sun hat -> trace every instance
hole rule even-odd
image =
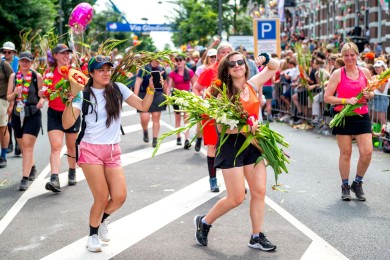
[[[216,56],[217,54],[217,50],[215,49],[209,49],[207,52],[207,56]]]
[[[11,42],[6,42],[2,45],[4,46],[0,49],[3,50],[9,50],[16,51],[15,48],[15,44]]]

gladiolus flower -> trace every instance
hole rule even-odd
[[[66,75],[68,74],[68,67],[66,66],[62,66],[60,69],[61,74]]]

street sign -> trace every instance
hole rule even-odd
[[[139,33],[155,31],[165,31],[172,32],[174,31],[171,26],[172,25],[166,24],[135,24],[123,23],[111,22],[107,22],[106,26],[106,30],[112,32],[132,32]]]
[[[253,53],[254,51],[254,45],[253,36],[236,36],[232,35],[234,36],[229,36],[228,42],[233,46],[233,49],[235,49],[238,47],[243,47],[248,51],[246,52]]]
[[[280,22],[278,18],[271,19],[255,19],[253,22],[254,30],[253,28],[254,36],[254,53],[256,57],[260,53],[265,52],[271,54],[275,53],[280,57],[281,48],[280,43]]]

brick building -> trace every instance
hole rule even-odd
[[[367,37],[371,45],[376,46],[379,42],[387,52],[390,53],[390,18],[388,8],[389,3],[384,1],[386,6],[382,7],[378,0],[296,0],[293,5],[290,0],[288,6],[285,5],[285,14],[286,20],[282,25],[282,30],[289,31],[300,32],[306,36],[316,39],[328,41],[338,34],[343,38],[348,37],[354,38]]]

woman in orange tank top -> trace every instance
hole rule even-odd
[[[340,150],[339,161],[339,170],[342,181],[341,192],[341,199],[347,201],[351,201],[350,190],[354,192],[358,200],[362,201],[366,200],[362,187],[362,180],[370,163],[373,149],[372,140],[371,125],[367,105],[353,111],[359,115],[349,116],[345,117],[345,126],[334,127],[332,131],[334,135],[336,135],[338,146]],[[344,45],[341,51],[342,56],[345,66],[334,71],[331,75],[324,97],[325,102],[334,105],[337,112],[340,112],[345,104],[355,104],[359,102],[366,103],[368,99],[374,98],[374,92],[363,91],[364,97],[360,100],[356,99],[357,94],[363,90],[367,85],[367,80],[372,76],[367,68],[360,68],[356,65],[359,52],[357,47],[354,43],[350,42]],[[352,141],[353,137],[357,140],[360,155],[357,166],[356,176],[350,187],[349,183],[350,168],[352,149]]]
[[[252,234],[248,246],[252,248],[260,249],[266,251],[271,251],[276,249],[275,245],[268,241],[262,231],[265,203],[266,181],[266,171],[264,161],[262,161],[255,166],[255,162],[261,154],[259,150],[253,145],[249,145],[240,155],[236,157],[238,151],[246,139],[246,137],[238,132],[237,128],[226,131],[229,135],[221,147],[219,154],[216,155],[214,167],[221,168],[227,191],[227,195],[218,201],[210,211],[204,216],[196,216],[194,220],[196,228],[195,238],[200,245],[206,246],[208,233],[212,223],[218,218],[242,203],[245,198],[245,179],[249,185],[250,197],[250,214],[252,226]],[[258,127],[258,118],[260,102],[255,91],[251,86],[258,90],[259,95],[262,95],[262,88],[265,82],[271,78],[279,68],[279,61],[270,58],[268,54],[263,53],[255,59],[257,66],[266,65],[265,69],[248,80],[249,69],[244,56],[238,52],[232,52],[225,57],[221,62],[218,69],[218,78],[227,85],[227,95],[231,97],[239,94],[241,103],[246,111],[255,118],[250,131],[255,132]],[[217,125],[218,131],[221,132],[221,126]],[[218,148],[220,140],[218,140]]]

